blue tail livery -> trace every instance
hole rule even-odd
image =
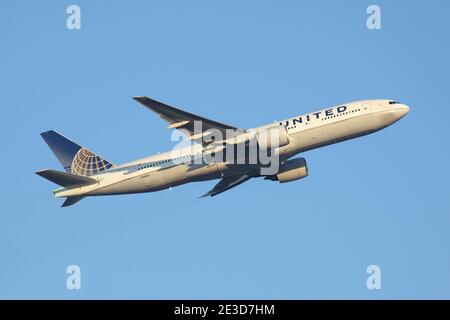
[[[104,159],[92,152],[53,130],[51,130],[40,134],[43,138],[64,168],[66,172],[77,175],[90,176],[98,174],[110,169],[113,165],[112,163]]]

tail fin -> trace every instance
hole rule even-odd
[[[97,183],[98,181],[94,179],[82,176],[69,173],[61,172],[54,170],[49,169],[36,172],[38,175],[63,187],[67,189],[71,189],[89,185]]]
[[[67,138],[53,130],[51,130],[40,134],[63,166],[66,172],[78,175],[89,176],[97,174],[107,170],[113,166],[113,164]]]

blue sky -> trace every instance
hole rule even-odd
[[[264,299],[353,298],[361,299],[398,298],[450,298],[450,245],[449,148],[450,84],[449,1],[380,1],[368,1],[52,1],[0,1],[0,57],[2,172],[0,227],[0,298],[53,298],[196,299],[229,298]],[[157,193],[86,199],[74,206],[60,210],[60,201],[52,198],[53,185],[33,173],[42,168],[62,169],[39,135],[43,130],[56,129],[116,164],[170,149],[174,145],[164,122],[130,98],[135,95],[146,95],[212,119],[246,128],[359,99],[392,98],[411,106],[410,114],[396,124],[376,134],[305,153],[311,174],[306,179],[282,185],[257,178],[212,199],[197,199],[216,183],[212,182],[190,184]],[[82,290],[66,290],[66,268],[74,263],[82,269]],[[373,2],[381,7],[382,30],[368,31],[366,8]],[[366,289],[366,267],[373,264],[381,266],[382,290]],[[66,29],[66,7],[72,3],[81,7],[81,30]]]

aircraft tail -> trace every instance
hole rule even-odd
[[[53,130],[41,133],[41,135],[59,161],[63,166],[66,172],[76,175],[89,176],[101,173],[111,168],[113,164],[92,152]]]
[[[35,172],[40,176],[65,188],[70,190],[76,188],[96,184],[98,181],[94,179],[87,177],[79,175],[75,175],[70,173],[57,171],[55,170],[47,169],[41,171]],[[62,205],[64,207],[70,206],[76,203],[84,198],[84,196],[68,196]]]
[[[63,187],[67,189],[71,189],[90,185],[98,183],[98,181],[94,179],[83,176],[73,174],[49,169],[39,171],[35,173],[40,176]]]

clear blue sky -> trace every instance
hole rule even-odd
[[[448,16],[450,5],[449,1],[255,1],[0,1],[0,58],[2,170],[0,222],[0,298],[258,298],[291,299],[314,298],[450,298],[450,207],[449,184],[450,53]],[[303,154],[309,163],[310,177],[284,185],[258,179],[211,199],[197,199],[216,183],[212,182],[191,184],[156,193],[86,199],[74,206],[60,210],[61,201],[52,197],[53,184],[33,174],[37,169],[61,167],[38,134],[54,128],[117,164],[166,150],[174,145],[164,122],[130,98],[135,95],[147,95],[215,120],[246,128],[354,100],[376,98],[393,98],[409,105],[412,111],[400,122],[376,134]],[[82,271],[82,290],[72,292],[65,287],[67,265],[78,264]],[[374,2],[382,9],[382,30],[369,31],[366,26],[366,8]],[[366,268],[373,263],[382,267],[382,289],[371,291],[366,288]],[[66,30],[66,7],[74,2],[82,8],[81,30]]]

